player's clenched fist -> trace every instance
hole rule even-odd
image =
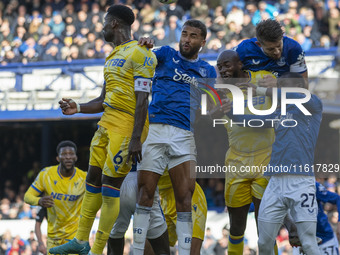
[[[59,101],[59,104],[63,114],[68,115],[72,115],[76,113],[80,112],[80,108],[78,103],[76,103],[73,99],[61,98],[63,99]]]
[[[53,197],[51,196],[45,196],[40,198],[38,203],[40,206],[48,208],[53,206],[54,204]]]

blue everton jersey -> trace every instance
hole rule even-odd
[[[337,221],[340,221],[340,197],[338,194],[328,191],[324,186],[317,182],[316,183],[316,197],[318,205],[317,226],[317,237],[320,237],[324,243],[332,239],[334,235],[333,230],[329,222],[328,223],[328,218],[324,211],[323,207],[323,203],[331,203],[337,205],[338,215],[339,213],[339,220]]]
[[[201,102],[201,95],[205,90],[209,90],[209,86],[213,87],[216,76],[215,68],[203,60],[199,59],[192,61],[185,58],[177,51],[167,46],[154,50],[158,63],[152,85],[152,100],[149,106],[149,117],[150,123],[161,123],[175,126],[187,130],[193,131],[192,125],[195,120],[196,111],[199,109]]]
[[[299,43],[292,39],[285,36],[283,38],[283,44],[282,55],[279,60],[275,60],[267,56],[263,51],[261,47],[256,44],[257,40],[256,38],[249,39],[242,41],[239,45],[234,48],[237,52],[243,64],[243,69],[248,70],[254,71],[265,70],[275,72],[276,76],[278,77],[287,72],[291,72],[302,73],[308,70],[305,61],[304,52],[301,47]]]
[[[310,115],[304,115],[295,104],[287,104],[286,115],[282,115],[279,107],[273,114],[260,116],[258,115],[232,115],[230,111],[228,115],[233,121],[240,122],[244,122],[247,127],[254,124],[251,120],[255,119],[262,120],[264,124],[260,127],[267,128],[274,127],[275,135],[275,140],[272,146],[272,152],[269,164],[264,175],[271,175],[284,173],[291,174],[308,175],[313,176],[314,152],[322,118],[322,101],[316,96],[312,94],[310,100],[302,105],[312,114]],[[305,98],[305,94],[295,93],[287,93],[286,97],[292,99]],[[281,91],[279,88],[278,93],[278,102],[281,102]]]

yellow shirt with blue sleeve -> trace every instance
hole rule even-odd
[[[36,201],[39,201],[39,197],[40,195],[47,196],[52,195],[54,202],[54,206],[47,208],[48,218],[48,238],[57,239],[72,239],[75,235],[78,227],[78,223],[83,196],[85,192],[85,187],[86,173],[78,168],[75,167],[74,172],[71,177],[65,177],[60,174],[60,165],[55,165],[43,169],[36,178],[25,195],[25,201],[28,196],[38,198]]]

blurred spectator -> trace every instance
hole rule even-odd
[[[155,45],[160,46],[164,46],[169,45],[170,41],[168,39],[165,35],[165,32],[163,28],[159,28],[155,30],[154,29],[153,33],[152,33],[155,39]]]
[[[30,205],[26,203],[24,203],[22,207],[22,209],[18,215],[18,218],[21,219],[30,219],[32,218],[32,214]]]
[[[247,14],[245,14],[243,18],[243,22],[242,26],[241,35],[242,38],[251,38],[255,37],[255,27],[251,21],[251,17]]]
[[[214,249],[216,255],[225,255],[226,253],[229,241],[229,231],[225,225],[222,230],[222,238],[219,239]]]
[[[205,235],[204,240],[202,244],[201,253],[201,255],[213,255],[215,254],[214,249],[216,245],[216,240],[212,234],[210,229],[208,226],[205,231]]]
[[[42,55],[41,60],[44,61],[58,61],[62,59],[61,56],[61,54],[58,47],[55,45],[50,45]]]
[[[178,23],[178,17],[174,15],[173,15],[169,17],[169,22],[168,26],[165,27],[165,30],[166,36],[170,42],[178,42],[180,38],[181,32],[181,28]]]
[[[49,24],[51,28],[52,33],[56,35],[54,36],[60,37],[63,32],[65,29],[65,24],[62,17],[60,12],[54,12],[53,18]]]
[[[194,2],[193,6],[192,6],[190,11],[190,15],[192,19],[197,19],[203,22],[206,17],[207,17],[209,13],[209,9],[207,5],[203,3],[202,4],[202,0],[194,0]]]
[[[175,3],[170,4],[166,6],[167,17],[169,20],[171,16],[176,16],[180,21],[184,15],[184,11],[182,7],[175,2]]]
[[[260,1],[258,4],[258,10],[256,11],[255,12],[252,18],[252,21],[255,26],[263,18],[264,13],[268,14],[266,16],[266,17],[271,18],[273,18],[278,15],[278,11],[277,10],[274,6],[269,4],[264,1]]]

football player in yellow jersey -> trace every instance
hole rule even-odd
[[[235,255],[239,255],[243,254],[244,238],[244,233],[246,226],[247,216],[250,204],[253,202],[255,206],[255,215],[257,220],[258,211],[261,199],[268,182],[267,178],[263,177],[262,172],[258,171],[253,172],[249,171],[243,172],[239,170],[243,166],[265,166],[269,163],[272,144],[274,140],[274,132],[270,129],[259,129],[227,125],[229,141],[229,149],[226,155],[225,162],[226,166],[236,166],[237,172],[226,172],[225,189],[225,201],[228,209],[230,220],[230,232],[228,248],[228,254]],[[236,51],[226,50],[219,55],[217,61],[217,67],[223,82],[228,84],[245,83],[249,82],[257,85],[258,81],[269,76],[275,81],[275,76],[271,73],[267,71],[259,71],[255,72],[242,70],[242,64]],[[254,107],[259,110],[270,109],[272,100],[268,97],[262,97],[254,97],[253,102]],[[250,114],[249,109],[245,105],[245,113]],[[225,96],[232,100],[231,92]]]
[[[125,177],[131,169],[132,163],[140,162],[142,143],[146,138],[148,130],[148,121],[147,117],[148,99],[152,79],[157,61],[153,53],[145,47],[138,46],[136,41],[131,41],[131,26],[135,18],[131,9],[123,5],[112,5],[108,10],[105,18],[103,31],[105,40],[112,43],[116,46],[113,51],[106,59],[104,68],[105,90],[101,95],[105,97],[103,105],[100,98],[86,104],[78,104],[70,100],[60,102],[64,114],[73,114],[77,112],[90,113],[105,111],[99,122],[99,127],[92,140],[89,172],[87,178],[85,198],[82,206],[80,224],[75,239],[68,243],[50,250],[54,254],[76,253],[87,254],[86,248],[88,243],[89,235],[96,213],[101,207],[101,216],[94,244],[91,250],[90,254],[101,254],[104,248],[113,225],[119,213],[120,187]]]
[[[195,185],[195,189],[192,198],[192,214],[193,230],[191,247],[190,252],[191,255],[199,255],[204,237],[207,212],[207,203],[205,195],[200,185],[196,181]],[[159,193],[161,200],[161,207],[162,207],[166,222],[168,227],[169,241],[170,246],[174,246],[177,240],[176,227],[177,218],[176,203],[175,197],[171,181],[168,170],[165,170],[158,183]]]
[[[57,157],[58,165],[47,167],[42,170],[25,194],[24,201],[29,204],[34,205],[39,205],[47,208],[48,232],[47,249],[66,243],[74,237],[77,230],[82,200],[85,192],[85,184],[86,172],[83,171],[75,167],[75,163],[77,160],[77,147],[72,141],[61,141],[57,147]]]

